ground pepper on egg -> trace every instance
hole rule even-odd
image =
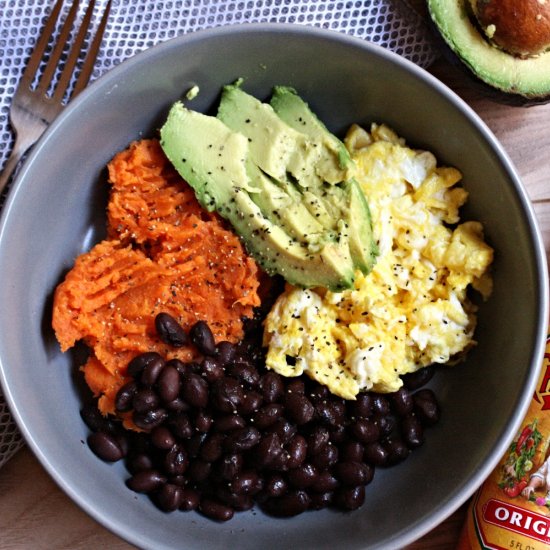
[[[351,127],[345,141],[357,166],[356,178],[368,198],[373,220],[373,230],[380,252],[372,273],[357,275],[353,289],[335,292],[318,289],[301,289],[288,285],[266,318],[264,344],[268,347],[266,365],[287,377],[304,373],[324,384],[334,393],[347,399],[353,399],[361,389],[392,393],[402,386],[401,375],[412,372],[433,363],[447,363],[458,360],[475,342],[476,307],[467,295],[470,286],[486,298],[491,294],[492,282],[489,271],[494,252],[485,241],[481,224],[475,221],[460,222],[459,209],[467,199],[467,192],[459,184],[462,174],[454,168],[437,166],[436,158],[429,152],[412,150],[387,126],[374,124],[369,132],[356,125]]]

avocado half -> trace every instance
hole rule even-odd
[[[544,103],[550,101],[550,51],[529,57],[520,57],[506,52],[492,43],[480,27],[472,11],[469,0],[427,0],[428,9],[435,27],[453,53],[479,80],[509,97],[493,96],[508,103],[517,104]]]

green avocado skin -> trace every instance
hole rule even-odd
[[[484,89],[494,100],[514,105],[525,105],[550,102],[550,51],[536,56],[523,58],[507,53],[491,43],[475,19],[468,0],[427,0],[428,9],[434,28],[448,49],[447,54],[453,61],[457,59],[479,83],[485,85]]]
[[[215,210],[230,222],[250,253],[267,273],[282,275],[289,283],[302,287],[323,287],[336,291],[352,287],[357,269],[368,273],[374,264],[376,253],[367,201],[354,179],[347,179],[352,162],[343,145],[318,121],[314,135],[309,135],[292,128],[268,103],[263,103],[241,90],[239,86],[231,85],[224,88],[216,118],[187,109],[182,103],[174,103],[160,132],[162,149],[182,177],[190,184],[202,206],[209,210]],[[304,116],[315,117],[303,101]],[[326,183],[324,175],[332,182]]]

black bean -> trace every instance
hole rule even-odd
[[[178,509],[183,501],[183,494],[182,487],[171,483],[167,483],[162,486],[156,494],[155,501],[158,507],[163,511],[170,512]]]
[[[188,471],[188,475],[189,479],[196,483],[204,482],[210,475],[212,467],[211,463],[200,459],[194,459],[189,465]]]
[[[238,407],[238,412],[243,415],[249,415],[253,413],[258,411],[262,404],[263,398],[261,394],[255,391],[251,390],[244,393],[242,400]]]
[[[287,464],[289,469],[295,468],[302,464],[305,460],[307,455],[307,443],[305,438],[301,434],[296,434],[289,442],[286,447],[288,458]]]
[[[156,382],[160,373],[163,369],[165,365],[164,361],[160,355],[156,354],[156,357],[154,356],[148,361],[141,372],[139,379],[142,384],[146,386],[153,386]]]
[[[278,474],[273,474],[268,477],[264,485],[264,491],[268,496],[273,497],[279,497],[284,495],[288,490],[288,484],[286,480],[282,475]]]
[[[274,403],[280,400],[284,391],[284,383],[282,378],[279,374],[272,371],[269,371],[263,375],[260,382],[260,386],[263,393],[263,398],[266,403]]]
[[[217,380],[221,379],[224,375],[224,369],[219,359],[207,356],[203,360],[200,366],[202,375],[208,382],[212,383]]]
[[[234,377],[242,382],[252,388],[256,387],[260,381],[260,376],[258,370],[253,365],[246,363],[233,363],[226,369],[228,374]]]
[[[289,419],[298,425],[306,424],[312,420],[315,412],[315,407],[307,397],[300,393],[293,393],[287,392],[284,401],[286,413]]]
[[[243,399],[243,390],[238,380],[228,376],[226,376],[214,382],[212,390],[212,400],[215,407],[222,412],[234,412]]]
[[[374,408],[374,402],[372,394],[366,392],[362,392],[357,395],[356,400],[352,404],[352,414],[357,417],[368,418],[373,414]]]
[[[215,493],[215,497],[222,503],[232,508],[236,511],[243,511],[251,509],[253,507],[254,501],[252,496],[244,494],[236,494],[227,488],[222,486],[217,486]]]
[[[322,470],[330,467],[337,463],[339,459],[339,451],[335,444],[329,443],[309,459],[318,469]]]
[[[242,454],[238,453],[225,454],[218,463],[217,469],[221,477],[226,480],[230,480],[234,478],[242,469],[244,461]]]
[[[395,437],[396,438],[390,438],[383,443],[388,455],[387,465],[393,465],[403,461],[408,457],[410,451],[405,443],[399,438]]]
[[[188,487],[184,487],[181,492],[181,501],[179,509],[183,511],[188,511],[195,510],[198,508],[200,500],[200,495],[198,491],[194,489]]]
[[[201,498],[199,506],[199,511],[210,519],[221,522],[231,520],[234,514],[234,510],[229,506],[225,505],[210,498]]]
[[[135,412],[140,413],[144,413],[153,409],[157,408],[160,402],[159,398],[155,391],[150,388],[143,388],[138,390],[133,397],[132,403],[132,407]]]
[[[215,427],[216,430],[222,432],[228,432],[240,428],[244,428],[247,424],[245,419],[241,416],[237,414],[223,414],[216,418]]]
[[[309,492],[310,502],[309,509],[314,510],[320,510],[329,506],[330,506],[334,498],[334,492]]]
[[[340,508],[344,510],[354,510],[359,508],[364,503],[365,497],[365,488],[362,484],[361,486],[351,487],[346,487],[336,490],[334,496],[334,503]]]
[[[127,412],[131,410],[133,406],[133,399],[138,390],[138,386],[135,380],[131,380],[123,385],[117,392],[115,399],[115,408],[117,412]]]
[[[181,360],[176,358],[173,358],[167,361],[166,361],[165,365],[170,366],[176,369],[180,376],[180,377],[184,377],[191,372],[195,372],[194,363],[186,363]]]
[[[153,469],[153,461],[150,456],[144,453],[137,453],[139,454],[134,454],[128,457],[126,462],[126,466],[128,470],[132,475],[140,471]]]
[[[403,387],[396,392],[391,395],[392,404],[395,411],[399,416],[405,416],[411,413],[414,407],[414,403],[411,392],[407,388]]]
[[[405,444],[411,449],[421,446],[424,442],[424,432],[421,421],[415,415],[411,414],[402,419],[401,433]]]
[[[233,478],[230,484],[230,490],[238,495],[254,495],[263,489],[263,481],[260,477],[257,472],[250,470],[246,471],[242,471]]]
[[[427,426],[431,426],[437,423],[440,417],[440,409],[435,394],[431,389],[426,388],[416,392],[413,396],[414,406],[414,410],[421,422]]]
[[[181,398],[179,397],[169,402],[165,403],[165,407],[171,411],[176,412],[184,412],[189,410],[190,408],[189,404],[188,404]]]
[[[260,441],[261,435],[257,429],[253,427],[248,426],[246,427],[237,429],[230,432],[226,437],[224,445],[226,450],[233,453],[246,451],[257,445]]]
[[[347,461],[362,462],[364,454],[365,447],[360,442],[351,440],[343,443],[340,449],[339,455],[343,461]]]
[[[119,440],[114,434],[98,431],[89,435],[87,441],[90,448],[100,459],[109,462],[115,462],[121,459],[125,456]]]
[[[387,449],[379,442],[373,442],[365,446],[364,459],[366,462],[371,464],[375,466],[383,466],[387,464],[389,457],[389,453]]]
[[[220,433],[213,433],[208,436],[203,443],[200,450],[199,455],[203,459],[208,462],[214,462],[219,459],[222,455],[223,451],[223,443],[225,438],[224,434]]]
[[[433,364],[428,366],[420,369],[415,372],[406,374],[401,377],[406,388],[413,391],[419,388],[428,383],[435,373],[435,368]]]
[[[184,380],[182,386],[182,395],[186,402],[193,407],[203,408],[208,405],[208,384],[204,378],[194,373],[190,373]]]
[[[217,357],[222,365],[226,365],[230,363],[234,359],[236,350],[234,345],[230,342],[226,341],[220,341],[217,346]]]
[[[340,487],[340,483],[336,477],[328,470],[325,470],[320,472],[317,478],[311,487],[312,490],[318,492],[331,492]]]
[[[172,401],[178,397],[180,389],[180,376],[175,367],[166,364],[158,376],[157,382],[158,392],[160,397],[164,402],[168,402]]]
[[[315,404],[329,397],[330,393],[327,387],[319,384],[315,384],[314,388],[309,392],[309,396],[311,401]]]
[[[257,464],[261,467],[263,467],[271,465],[283,451],[282,443],[277,433],[270,433],[263,436],[254,451],[254,457]]]
[[[168,313],[162,312],[155,317],[155,326],[158,336],[164,343],[177,348],[186,345],[188,340],[187,335],[183,328],[175,318]]]
[[[371,443],[378,440],[380,436],[380,428],[374,421],[366,419],[360,418],[351,424],[351,432],[354,437],[360,442],[366,444]]]
[[[282,417],[266,430],[269,433],[277,433],[282,443],[284,444],[288,443],[293,436],[297,433],[297,427],[292,423],[287,420],[283,417]]]
[[[318,478],[318,470],[312,463],[304,463],[288,472],[288,479],[290,484],[299,489],[304,489],[312,486]]]
[[[216,346],[214,337],[210,328],[206,322],[201,320],[194,324],[189,331],[189,335],[193,343],[199,350],[199,351],[205,355],[212,356],[216,354]]]
[[[313,456],[317,455],[328,443],[330,438],[330,434],[328,429],[324,426],[316,425],[307,437],[308,455]]]
[[[171,449],[176,442],[174,436],[168,427],[163,425],[159,425],[154,428],[151,432],[151,441],[154,446],[159,449],[163,450],[167,450]]]
[[[168,417],[166,410],[161,408],[157,408],[142,413],[138,413],[134,412],[133,416],[133,420],[136,426],[144,430],[150,430],[159,425]]]
[[[197,433],[189,438],[185,443],[185,447],[188,452],[190,457],[194,458],[198,456],[201,447],[207,437],[207,434],[201,433]]]
[[[337,479],[341,481],[343,485],[350,486],[365,485],[371,481],[374,473],[372,467],[362,462],[348,461],[344,461],[334,465],[334,472]]]
[[[338,445],[344,442],[348,439],[348,435],[346,430],[346,426],[342,424],[330,427],[329,430],[329,434],[330,442],[334,444]]]
[[[192,424],[187,413],[179,413],[172,417],[169,422],[172,431],[174,435],[180,439],[190,439],[194,432]]]
[[[379,439],[382,439],[388,436],[393,432],[397,425],[398,421],[396,417],[391,414],[387,414],[387,415],[373,418],[379,429],[380,433]]]
[[[152,363],[157,364],[163,365],[164,361],[160,354],[156,352],[146,352],[137,356],[130,361],[127,368],[127,374],[137,379],[140,377],[145,367]]]
[[[342,424],[345,412],[345,406],[341,402],[329,399],[320,402],[315,405],[315,410],[317,415],[321,422],[333,427],[338,426]]]
[[[265,429],[272,425],[282,416],[284,409],[283,404],[271,403],[265,405],[254,415],[253,422],[256,427],[261,430]]]
[[[88,427],[92,431],[111,431],[112,426],[108,419],[102,415],[98,408],[96,403],[89,403],[82,408],[80,413],[83,420]]]
[[[182,475],[187,469],[189,465],[189,459],[188,454],[182,446],[175,443],[165,456],[164,461],[164,471],[170,475]]]
[[[373,394],[373,412],[379,416],[383,416],[389,414],[391,410],[390,402],[388,400],[385,396],[378,394]]]
[[[165,476],[154,469],[143,470],[136,473],[130,478],[128,479],[126,483],[129,488],[135,492],[142,493],[149,493],[157,489],[164,484],[167,480]]]
[[[214,421],[212,415],[208,412],[204,410],[200,410],[196,412],[193,421],[193,423],[196,431],[203,433],[209,432],[213,425]]]
[[[303,513],[308,509],[310,502],[310,496],[304,491],[299,490],[297,491],[292,491],[280,497],[272,498],[267,499],[263,504],[262,507],[267,514],[277,517],[291,517]]]
[[[286,392],[288,393],[305,394],[305,384],[303,380],[299,378],[295,378],[287,381],[286,386]]]

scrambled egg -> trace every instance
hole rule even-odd
[[[343,398],[353,399],[361,389],[392,393],[402,387],[401,375],[415,371],[429,364],[455,362],[475,343],[473,337],[476,320],[476,308],[466,295],[470,284],[486,299],[491,292],[492,282],[488,270],[493,258],[493,250],[485,243],[481,224],[475,220],[459,224],[459,209],[467,199],[467,192],[457,184],[461,178],[460,171],[449,167],[438,167],[433,153],[410,149],[389,127],[373,125],[369,133],[355,124],[348,133],[345,142],[357,165],[356,177],[369,201],[373,222],[373,229],[380,253],[373,271],[367,275],[358,273],[353,288],[337,293],[321,289],[301,289],[288,285],[267,316],[264,333],[264,343],[267,347],[267,366],[286,376],[297,376],[305,372]]]

